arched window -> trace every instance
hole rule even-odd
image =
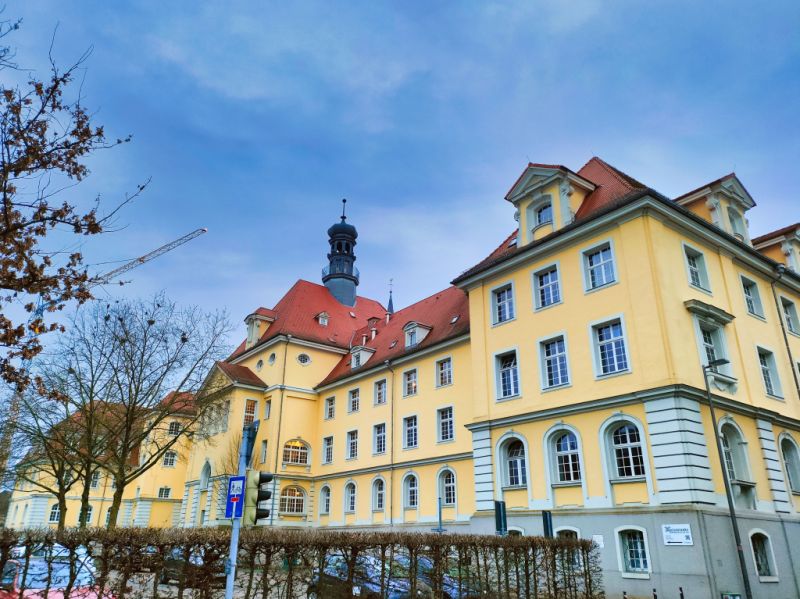
[[[111,519],[111,508],[109,508],[106,513],[105,526],[109,526]]]
[[[542,225],[548,223],[552,223],[552,206],[550,203],[546,203],[536,210],[536,226]]]
[[[58,523],[60,518],[60,507],[56,502],[51,508],[49,516],[49,523]],[[26,507],[27,509],[27,504]]]
[[[513,439],[507,443],[505,450],[505,456],[506,466],[505,470],[506,480],[504,481],[506,486],[515,487],[522,487],[527,485],[526,462],[525,449],[521,440],[517,439]]]
[[[404,480],[404,507],[407,509],[415,509],[418,507],[419,497],[419,484],[416,475],[410,474]]]
[[[282,490],[280,495],[279,510],[281,513],[292,514],[303,514],[305,511],[305,494],[302,488],[294,486],[290,486]]]
[[[211,467],[209,462],[205,462],[200,474],[199,485],[200,490],[206,490],[210,484],[211,476]]]
[[[728,214],[732,232],[736,236],[740,238],[740,239],[744,237],[744,223],[741,214],[734,208],[729,206],[727,209]]]
[[[736,427],[729,423],[725,423],[721,428],[721,441],[723,449],[723,454],[727,472],[730,479],[734,481],[739,480],[746,481],[750,479],[746,456],[742,436]]]
[[[617,478],[628,478],[645,476],[645,469],[640,436],[638,428],[630,423],[624,423],[613,430],[611,437],[614,453],[614,457]]]
[[[344,493],[345,499],[345,513],[354,513],[356,510],[356,487],[354,483],[350,482],[345,485]]]
[[[93,511],[93,507],[91,504],[87,506],[87,509],[84,520],[87,526],[90,526],[92,522]]]
[[[443,506],[454,506],[456,503],[456,480],[454,472],[450,469],[446,469],[439,474],[439,496],[441,497]]]
[[[320,515],[327,515],[330,513],[331,493],[330,487],[325,486],[321,489],[320,496]]]
[[[797,446],[791,439],[784,437],[781,442],[781,449],[789,487],[792,492],[800,492],[800,457]]]
[[[173,436],[177,436],[180,432],[180,423],[176,421],[172,421],[174,422],[170,422],[168,430],[169,435]]]
[[[287,442],[284,446],[283,455],[283,460],[284,464],[303,465],[308,465],[309,461],[309,453],[308,446],[301,441],[297,440]]]
[[[751,533],[750,538],[751,546],[755,567],[760,580],[769,579],[773,580],[777,578],[777,570],[775,566],[774,557],[769,537],[761,531],[756,531]]]
[[[564,431],[555,436],[554,443],[557,477],[558,482],[577,482],[581,481],[581,470],[578,446],[578,441],[576,435],[568,431]]]
[[[372,503],[373,511],[383,511],[385,503],[385,484],[383,479],[377,479],[373,482],[372,491]]]
[[[621,569],[623,573],[641,574],[651,572],[647,539],[645,531],[639,528],[624,528],[622,529],[617,529],[619,555],[621,564]]]

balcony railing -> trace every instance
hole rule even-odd
[[[345,266],[337,266],[332,270],[329,265],[322,269],[322,278],[326,277],[331,274],[351,274]],[[358,279],[360,278],[360,274],[357,267],[353,266],[352,269],[352,276]]]

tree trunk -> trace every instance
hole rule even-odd
[[[57,496],[59,508],[59,512],[58,531],[63,532],[65,528],[67,508],[66,497],[66,493],[61,493]]]
[[[79,516],[78,520],[79,524],[79,528],[84,529],[88,524],[86,521],[86,516],[88,512],[89,504],[90,490],[92,470],[90,465],[86,465],[84,469],[83,488],[81,496],[81,500]]]
[[[116,528],[119,509],[120,508],[125,486],[119,483],[119,478],[115,477],[115,481],[117,481],[117,485],[114,491],[111,507],[109,509],[110,516],[107,528],[110,530]]]

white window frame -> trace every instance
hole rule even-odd
[[[772,538],[765,530],[758,528],[753,528],[748,533],[748,538],[754,571],[758,577],[759,581],[763,583],[774,583],[779,582],[779,575],[774,553]],[[757,534],[763,535],[767,541],[768,559],[771,572],[769,576],[763,576],[758,573],[757,561],[753,544],[753,537]]]
[[[161,499],[167,499],[171,498],[171,487],[167,486],[163,486],[158,488],[158,498]],[[165,489],[167,493],[162,493]]]
[[[372,480],[371,487],[371,494],[372,496],[371,501],[372,511],[380,513],[384,512],[386,508],[386,483],[382,476],[378,476]],[[381,483],[382,487],[380,492],[382,505],[378,506],[378,492],[376,487],[378,483]]]
[[[800,336],[800,321],[795,302],[784,296],[780,296],[781,311],[782,311],[781,317],[783,318],[787,332],[793,335]]]
[[[711,285],[705,253],[694,246],[682,241],[682,248],[688,284],[692,287],[701,291],[711,294]],[[699,285],[692,282],[691,267],[689,263],[690,254],[694,259],[699,261],[697,269],[699,281]]]
[[[354,460],[358,459],[358,445],[359,441],[358,436],[358,429],[352,429],[347,432],[345,437],[346,441],[346,450],[345,454],[347,460]],[[351,451],[352,449],[352,442],[353,438],[355,441],[355,452]]]
[[[54,503],[50,508],[48,516],[48,523],[58,523],[60,518],[60,507],[58,503]],[[27,504],[26,507],[27,509]],[[24,515],[23,518],[24,520]]]
[[[522,393],[522,381],[520,369],[520,353],[518,347],[513,347],[494,353],[492,358],[494,363],[495,387],[495,400],[499,402],[511,400],[521,397]],[[516,361],[517,386],[516,393],[506,396],[502,395],[502,385],[501,370],[502,358],[512,353],[515,355]]]
[[[770,349],[760,345],[756,345],[756,357],[763,389],[766,395],[775,399],[784,399],[781,381],[778,370],[777,361],[775,357],[775,353]],[[766,367],[772,388],[772,392],[769,391],[764,371]],[[762,363],[762,357],[763,357],[766,364]]]
[[[300,516],[306,514],[307,504],[307,495],[305,489],[298,485],[289,485],[280,490],[278,500],[278,510],[280,514],[292,515],[293,516]],[[283,502],[284,493],[290,489],[295,489],[300,491],[300,498],[302,502],[302,511],[288,511],[283,508],[284,500]],[[294,495],[292,498],[293,499],[292,503],[297,503],[297,499]],[[289,496],[287,496],[287,503],[289,503]]]
[[[348,480],[345,484],[343,489],[344,511],[345,514],[355,514],[357,510],[357,486],[354,480]],[[348,490],[352,488],[352,492]]]
[[[319,512],[320,516],[327,516],[330,514],[331,494],[331,488],[328,484],[324,484],[320,491],[320,505]]]
[[[537,340],[539,361],[540,381],[540,389],[544,392],[560,389],[571,386],[572,382],[569,361],[569,349],[567,339],[566,331],[560,331]],[[559,340],[563,341],[566,366],[566,381],[553,385],[549,385],[547,378],[547,357],[545,354],[545,345]]]
[[[356,413],[360,411],[360,388],[356,388],[348,390],[347,399],[347,409],[348,413]],[[354,398],[355,400],[355,409],[354,406]]]
[[[542,203],[533,210],[534,222],[534,229],[549,224],[554,224],[554,207],[552,202],[553,201],[549,200]],[[540,214],[544,209],[549,209],[550,215],[549,220],[540,220]]]
[[[762,320],[766,319],[760,291],[757,281],[741,273],[739,276],[742,289],[742,296],[747,313],[752,316]],[[748,298],[752,301],[753,307],[752,311],[748,305]],[[747,289],[751,289],[754,293],[753,295],[748,295]]]
[[[584,464],[582,455],[580,438],[576,431],[566,428],[559,428],[548,435],[548,445],[552,475],[552,486],[582,486],[584,479]],[[573,455],[577,458],[578,472],[578,478],[570,480],[561,480],[561,473],[559,465],[559,456],[563,455]],[[558,439],[567,434],[572,435],[576,443],[576,447],[574,451],[559,452],[557,444]]]
[[[800,496],[800,447],[793,437],[787,433],[782,433],[778,439],[778,447],[785,474],[786,486],[790,493]],[[786,453],[784,449],[784,444],[788,444],[793,448],[795,455],[795,462],[792,469],[786,459]]]
[[[554,307],[563,303],[563,292],[560,262],[556,261],[537,268],[532,274],[532,288],[534,304],[534,311],[539,311]],[[541,301],[541,288],[539,282],[539,277],[544,274],[554,270],[556,273],[556,281],[555,286],[558,296],[558,300],[545,305]],[[549,285],[553,285],[551,282]]]
[[[437,443],[449,443],[455,441],[455,411],[454,406],[452,404],[440,407],[436,409]],[[450,411],[450,420],[451,436],[448,438],[443,438],[442,434],[442,423],[443,425],[442,413],[449,409]]]
[[[92,474],[91,476],[90,483],[90,488],[92,489],[96,489],[99,487],[100,477],[101,474],[99,470],[95,470]]]
[[[511,434],[501,438],[497,443],[496,448],[496,453],[499,457],[499,461],[501,465],[497,472],[497,484],[501,490],[510,489],[528,489],[531,478],[530,465],[530,453],[527,440],[519,434]],[[511,484],[509,468],[509,462],[508,445],[518,441],[522,445],[524,453],[524,462],[522,470],[520,470],[520,478],[525,480],[520,484]]]
[[[178,457],[176,452],[172,450],[168,450],[163,454],[162,459],[162,466],[168,468],[174,468],[177,463]],[[171,456],[171,463],[167,464],[167,456]]]
[[[631,351],[624,314],[620,313],[598,320],[589,323],[589,331],[595,380],[600,380],[622,375],[633,373],[633,367],[631,361]],[[597,335],[597,330],[605,326],[615,323],[618,320],[621,327],[622,341],[624,346],[626,363],[627,367],[613,372],[605,373],[602,372],[599,341]]]
[[[437,477],[438,497],[440,497],[442,501],[442,507],[446,507],[453,508],[457,506],[458,500],[458,481],[456,473],[452,467],[448,466],[444,467],[438,472]],[[453,496],[452,501],[447,501],[447,496],[444,478],[447,473],[452,474],[453,479],[452,492]]]
[[[584,293],[592,293],[613,286],[619,282],[618,270],[616,262],[616,254],[613,239],[609,238],[607,239],[598,241],[590,246],[585,248],[580,251],[580,258],[583,277]],[[594,287],[591,284],[591,279],[589,263],[589,255],[601,250],[607,245],[611,253],[611,260],[612,280]]]
[[[614,536],[616,547],[616,552],[618,564],[618,568],[623,578],[644,579],[650,579],[652,571],[652,553],[649,548],[649,542],[646,528],[634,525],[624,525],[614,529]],[[630,571],[626,569],[627,559],[623,555],[624,545],[620,534],[626,531],[638,531],[642,534],[647,563],[647,570],[639,571]]]
[[[435,365],[435,388],[439,388],[451,386],[453,383],[453,364],[452,357],[448,355],[436,360]],[[448,364],[448,375],[449,381],[444,383],[441,382],[441,369],[444,364]]]
[[[410,414],[402,417],[402,435],[403,433],[402,446],[403,450],[410,450],[419,448],[420,433],[419,418],[417,414]],[[416,443],[413,445],[408,445],[408,433],[409,429],[408,425],[411,419],[414,419],[415,439]]]
[[[265,401],[264,414],[264,420],[269,420],[271,416],[271,409],[272,401],[273,400],[269,399]]]
[[[637,481],[647,480],[648,470],[646,443],[646,439],[642,427],[635,421],[625,418],[621,418],[608,426],[605,432],[606,436],[605,442],[606,444],[609,463],[610,474],[609,481],[613,483]],[[638,444],[640,457],[642,462],[642,473],[638,474],[634,472],[630,475],[620,475],[617,460],[616,452],[617,446],[614,441],[614,432],[625,426],[629,426],[636,430],[638,438],[638,443],[626,443],[620,447],[631,448]],[[628,451],[628,458],[631,469],[635,470],[635,464],[632,456],[634,452]]]
[[[281,453],[282,465],[309,467],[312,462],[311,448],[309,444],[301,439],[297,438],[290,439],[285,442]],[[297,457],[305,456],[305,461],[290,461],[286,459],[287,449],[291,458],[293,452],[296,452]]]
[[[385,422],[381,422],[373,425],[373,455],[382,455],[386,453],[388,439],[387,436],[387,428]],[[379,437],[378,430],[379,426],[383,426],[383,449],[379,451],[378,442]]]
[[[387,403],[387,389],[388,391],[387,379],[382,379],[375,382],[373,386],[373,405],[383,405]],[[379,394],[378,392],[381,385],[383,389],[382,397],[382,401],[379,401]]]
[[[325,465],[333,463],[334,455],[334,435],[330,435],[323,438],[322,447],[322,464]],[[331,453],[329,458],[328,453]],[[330,449],[330,452],[327,451]]]
[[[405,331],[405,348],[412,348],[419,344],[418,335],[419,337],[417,327],[411,327]]]
[[[517,312],[515,286],[513,281],[509,280],[495,286],[489,290],[490,298],[489,304],[491,311],[491,320],[492,326],[500,326],[509,322],[516,320],[516,314]],[[497,317],[497,294],[507,288],[511,290],[511,316],[503,320],[499,320]]]
[[[336,399],[334,395],[326,398],[324,407],[325,411],[324,416],[324,420],[330,420],[335,418]]]
[[[419,376],[417,368],[412,368],[402,371],[403,397],[411,397],[417,395],[419,391]],[[408,378],[412,373],[414,376],[414,388],[413,392],[409,393],[408,390]]]
[[[245,406],[243,416],[243,426],[247,426],[256,420],[258,415],[258,400],[256,399],[247,398],[245,401]],[[249,413],[248,409],[251,405],[253,408],[252,413]],[[250,418],[248,423],[248,417]]]
[[[261,464],[265,464],[267,462],[267,458],[268,440],[262,440],[261,446],[260,457],[260,462]]]
[[[178,436],[180,433],[180,421],[171,421],[168,426],[168,434],[171,436]]]
[[[420,502],[420,477],[414,472],[408,472],[403,476],[402,483],[403,502],[402,502],[404,510],[418,510]],[[414,504],[413,506],[409,500],[410,496],[409,480],[413,477],[416,482],[416,495]]]

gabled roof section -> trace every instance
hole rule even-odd
[[[645,190],[647,186],[641,183],[632,177],[610,165],[598,157],[593,157],[578,171],[578,175],[594,183],[597,187],[583,201],[576,214],[576,220],[587,216],[619,198],[638,190]]]
[[[266,383],[263,381],[247,367],[222,361],[218,361],[215,366],[235,384],[241,384],[266,389],[267,387]]]
[[[800,237],[800,223],[795,223],[795,224],[784,227],[752,239],[752,243],[754,247],[760,246],[771,245],[770,242],[774,243],[782,241],[785,237]]]
[[[369,339],[364,348],[375,352],[367,364],[359,368],[352,369],[350,355],[345,356],[318,386],[324,386],[355,373],[372,368],[378,364],[418,352],[442,342],[469,333],[469,315],[468,298],[465,292],[455,287],[450,287],[395,313],[387,324],[385,319],[377,324],[377,333],[374,339]],[[410,322],[424,323],[432,328],[422,341],[410,348],[406,348],[404,342],[405,337],[404,328]],[[365,327],[355,333],[357,337],[371,332]]]
[[[593,157],[578,171],[577,175],[591,182],[595,187],[583,201],[576,214],[575,221],[566,227],[570,229],[600,212],[618,205],[624,200],[630,199],[648,189],[645,185],[597,157]],[[513,232],[494,250],[482,261],[465,271],[454,280],[453,284],[503,261],[521,250],[514,241],[518,234],[518,229]],[[532,163],[528,166],[535,166],[567,169],[558,165],[539,165]],[[557,231],[542,239],[545,240],[559,233]],[[529,243],[525,248],[532,247]],[[520,184],[520,178],[515,185]]]
[[[594,184],[566,167],[562,165],[553,165],[529,162],[526,167],[505,196],[506,200],[513,202],[530,192],[532,190],[542,185],[547,184],[559,175],[565,175],[570,178],[573,182],[589,190],[594,189]]]
[[[755,201],[736,175],[732,172],[719,178],[698,187],[674,199],[677,204],[684,205],[722,188],[726,193],[731,194],[744,204],[747,208],[751,208],[756,205]]]
[[[195,395],[190,392],[183,392],[171,391],[161,400],[160,404],[166,408],[173,410],[178,414],[194,414],[196,410]]]
[[[367,319],[371,317],[383,318],[387,310],[377,301],[365,297],[357,296],[355,306],[346,306],[337,301],[325,286],[299,279],[281,299],[270,312],[274,314],[274,320],[261,337],[251,348],[246,348],[244,340],[227,360],[230,361],[268,341],[280,335],[291,335],[298,339],[348,350],[355,331],[367,324]],[[320,325],[316,317],[322,312],[328,312],[329,318],[327,326]]]
[[[246,320],[252,317],[259,317],[270,322],[273,322],[277,316],[276,311],[263,307],[258,307],[254,312],[247,316]]]

